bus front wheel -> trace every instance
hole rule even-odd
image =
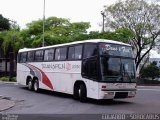
[[[79,91],[78,89],[80,101],[82,102],[86,102],[87,96],[86,98],[87,94],[86,96],[87,91],[86,93],[86,88],[84,84],[80,84]]]

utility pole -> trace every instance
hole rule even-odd
[[[44,41],[45,43],[44,38],[45,24],[45,0],[44,0],[43,13],[43,38],[42,45],[44,48]]]
[[[104,32],[104,18],[106,17],[104,11],[101,11],[101,14],[103,19],[102,32]]]

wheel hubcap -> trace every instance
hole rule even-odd
[[[79,87],[78,94],[79,92],[79,97],[81,97],[81,89]]]
[[[30,80],[30,82],[28,84],[29,89],[31,89],[32,84]]]
[[[37,88],[37,83],[35,83],[34,86],[34,90],[37,91],[38,87]]]

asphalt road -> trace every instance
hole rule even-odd
[[[11,109],[0,112],[1,113],[25,114],[97,114],[108,113],[106,114],[121,113],[129,114],[138,113],[160,113],[160,87],[139,87],[135,98],[128,99],[114,100],[113,102],[99,101],[89,99],[87,103],[82,103],[73,99],[74,98],[70,95],[69,95],[58,93],[43,90],[42,89],[40,93],[36,93],[32,91],[27,90],[25,87],[18,85],[12,84],[0,83],[0,95],[3,96],[7,97],[15,101],[16,105],[12,108]]]

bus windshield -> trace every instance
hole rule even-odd
[[[103,56],[102,58],[101,56],[101,65],[102,77],[102,81],[115,82],[126,82],[124,83],[131,82],[136,82],[135,79],[135,69],[134,60],[132,59],[117,58],[111,57],[107,57]]]
[[[100,49],[101,61],[101,65],[102,81],[115,82],[135,82],[135,66],[133,56],[132,48],[133,47],[124,45],[116,44],[104,43],[100,43]]]

